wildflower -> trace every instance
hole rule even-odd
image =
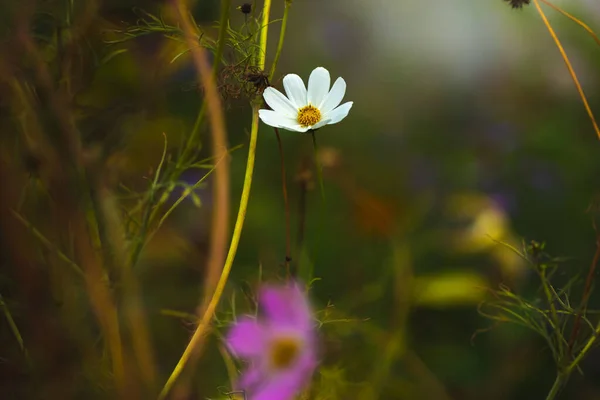
[[[339,106],[346,92],[346,83],[342,77],[338,78],[330,89],[330,74],[324,67],[316,67],[309,77],[307,90],[301,78],[295,74],[289,74],[284,77],[283,84],[287,97],[273,87],[266,88],[263,94],[264,100],[273,110],[260,110],[259,115],[264,123],[271,126],[297,132],[306,132],[310,130],[315,130],[325,125],[338,123],[347,116],[347,115],[354,102],[347,102]]]
[[[530,4],[530,0],[503,0],[509,3],[510,3],[513,9],[515,9],[519,8],[519,9],[523,8],[524,5],[528,5]]]
[[[291,400],[308,382],[317,364],[316,353],[316,336],[310,307],[307,299],[297,284],[282,287],[264,286],[259,293],[259,304],[263,311],[262,319],[257,320],[247,317],[239,319],[229,332],[226,338],[227,347],[237,356],[249,360],[251,364],[237,383],[237,390],[243,390],[248,396],[248,400]]]

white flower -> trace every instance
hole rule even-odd
[[[346,117],[354,102],[349,102],[339,105],[344,97],[346,89],[346,82],[341,77],[336,80],[330,91],[330,74],[324,67],[316,67],[309,77],[307,90],[302,79],[297,74],[289,74],[284,77],[283,84],[287,97],[273,87],[266,88],[263,94],[265,101],[273,110],[260,109],[259,114],[262,121],[267,125],[292,131],[303,132],[317,129],[325,125],[338,123]]]

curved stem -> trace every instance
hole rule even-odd
[[[547,0],[540,0],[544,3],[579,25],[588,32],[588,33],[599,46],[600,44],[600,39],[589,26],[566,11]]]
[[[176,381],[183,371],[184,367],[193,355],[202,344],[205,334],[212,319],[227,282],[237,250],[246,214],[252,181],[258,132],[258,111],[259,107],[255,106],[253,110],[251,134],[246,171],[239,209],[229,250],[221,275],[214,293],[201,320],[184,352],[160,394],[158,399],[165,399]]]
[[[567,368],[567,372],[569,373],[579,365],[579,364],[584,358],[594,345],[600,335],[600,322],[596,328],[592,336],[588,340],[584,347],[575,358]]]
[[[576,369],[581,362],[587,355],[588,353],[595,344],[597,340],[600,335],[600,322],[596,328],[591,338],[590,337],[584,347],[575,358],[563,371],[564,372],[559,372],[553,385],[551,389],[546,398],[546,400],[554,400],[562,388],[566,383],[570,376],[573,370]]]
[[[219,32],[217,40],[217,46],[213,63],[212,74],[212,78],[216,83],[216,80],[223,55],[227,30],[226,28],[229,18],[229,11],[231,7],[231,0],[222,0],[221,9],[221,17],[219,23]],[[187,140],[181,156],[177,164],[178,170],[183,163],[187,162],[187,158],[192,151],[203,120],[207,109],[207,102],[204,100],[197,115],[190,135]]]
[[[554,383],[550,391],[546,397],[546,400],[555,400],[566,382],[567,378],[567,376],[566,375],[562,373],[558,373]]]
[[[552,329],[556,337],[556,345],[558,348],[558,353],[561,357],[563,354],[563,340],[561,332],[558,328],[559,324],[559,320],[558,315],[555,304],[555,299],[550,288],[550,284],[547,277],[546,270],[547,266],[543,265],[539,265],[541,281],[548,304],[550,311],[550,316],[552,323],[553,327]]]
[[[251,190],[257,143],[259,122],[258,112],[261,102],[256,101],[253,106],[252,120],[246,170],[240,203],[232,237],[226,259],[218,282],[213,295],[208,304],[202,318],[185,350],[160,393],[158,399],[162,400],[167,397],[177,380],[192,357],[196,355],[204,342],[205,334],[214,315],[228,279],[238,247],[244,223]],[[264,69],[268,28],[271,0],[264,1],[262,29],[260,39],[258,68]]]
[[[287,22],[289,14],[289,9],[291,5],[291,2],[286,0],[280,33],[278,45],[274,59],[273,63],[272,63],[268,78],[270,83],[272,81],[276,68],[278,62],[282,51],[287,26]]]
[[[589,105],[586,97],[575,72],[565,51],[553,28],[552,27],[537,0],[533,0],[534,4],[556,45],[563,59],[572,78],[583,103],[586,111],[593,125],[595,132],[600,140],[600,128],[597,124],[593,113]]]

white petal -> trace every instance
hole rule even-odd
[[[259,112],[259,116],[262,121],[266,124],[273,127],[278,128],[284,129],[290,131],[302,132],[306,132],[307,128],[302,127],[295,119],[284,116],[276,112],[271,110],[261,109]]]
[[[267,87],[264,92],[263,96],[267,104],[275,111],[288,117],[293,118],[297,118],[298,109],[280,92],[276,89],[272,87]]]
[[[300,132],[305,132],[309,129],[304,127],[303,127],[299,124],[295,122],[294,123],[290,123],[280,127],[281,128],[289,131]]]
[[[336,108],[325,115],[323,119],[330,119],[329,124],[334,124],[339,122],[347,116],[353,104],[352,100],[351,102],[347,102]]]
[[[330,74],[325,68],[321,67],[316,67],[312,72],[309,78],[308,85],[308,90],[307,97],[308,103],[317,107],[321,104],[323,100],[329,91],[330,85]]]
[[[300,125],[296,125],[293,130],[299,132],[303,133],[309,131],[307,130],[312,129],[312,127],[303,127]]]
[[[302,133],[307,131],[310,128],[308,127],[302,127],[301,125],[296,122],[292,122],[285,125],[280,126],[281,129],[284,129],[289,131],[300,132]]]
[[[281,114],[271,110],[261,109],[259,112],[259,116],[262,121],[266,124],[278,128],[298,123],[293,119],[285,116]]]
[[[291,102],[298,108],[301,108],[307,105],[307,91],[303,81],[298,75],[294,74],[287,74],[283,79],[283,85],[286,93]]]
[[[335,82],[332,87],[330,91],[326,96],[323,101],[318,107],[321,113],[328,113],[340,104],[345,94],[346,90],[346,83],[344,79],[340,77]]]
[[[329,119],[322,119],[321,121],[311,127],[311,129],[315,130],[321,128],[321,127],[331,123],[331,120]]]

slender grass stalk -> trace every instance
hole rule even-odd
[[[567,373],[571,373],[575,369],[576,369],[591,349],[596,343],[597,340],[600,335],[600,323],[598,323],[596,329],[583,348],[567,368]]]
[[[271,0],[265,0],[264,3],[262,13],[261,32],[259,46],[259,55],[257,65],[259,69],[264,70],[265,66],[266,58],[266,51],[268,36],[268,31],[269,25],[271,4]]]
[[[289,10],[291,6],[291,1],[286,0],[285,3],[284,11],[280,33],[278,44],[276,52],[268,77],[269,81],[272,81],[280,56],[282,52],[286,31],[288,18],[289,14]]]
[[[102,246],[109,251],[104,251],[105,257],[104,261],[108,271],[118,271],[122,275],[114,282],[117,286],[122,286],[122,290],[115,290],[115,297],[123,304],[127,304],[123,309],[123,314],[127,320],[132,347],[142,381],[148,393],[157,393],[157,367],[153,345],[142,300],[142,291],[141,286],[133,269],[133,265],[129,264],[126,252],[127,248],[122,239],[125,238],[124,226],[116,199],[110,188],[95,179],[93,185],[93,201],[98,227],[102,226],[105,235],[101,235]]]
[[[593,125],[595,132],[600,140],[600,128],[596,122],[594,115],[589,105],[586,97],[575,72],[565,51],[553,28],[549,22],[538,1],[539,0],[532,0],[535,6],[555,43],[564,61],[573,80],[579,94],[582,100],[587,113]]]
[[[557,11],[579,25],[588,32],[588,33],[599,46],[600,44],[600,39],[589,26],[580,20],[556,5],[547,0],[540,0],[545,4]]]
[[[30,363],[30,361],[27,350],[24,344],[24,341],[16,323],[7,305],[4,300],[3,296],[0,293],[0,307],[3,312],[10,330],[17,341],[20,348],[28,364]]]
[[[237,250],[246,214],[252,181],[254,165],[259,122],[258,113],[259,106],[255,105],[253,110],[248,159],[240,204],[227,258],[218,283],[214,293],[201,320],[198,325],[188,345],[158,397],[161,400],[165,399],[170,392],[186,365],[198,348],[203,344],[203,340],[208,329],[222,295],[230,273]]]
[[[85,278],[85,274],[79,265],[72,260],[59,249],[36,228],[28,221],[18,213],[12,210],[11,211],[12,213],[18,221],[22,223],[31,233],[34,236],[50,251],[53,253],[61,260],[70,267],[70,268],[77,276],[81,278]]]
[[[597,237],[596,250],[589,270],[586,278],[584,290],[578,312],[577,311],[568,345],[569,357],[571,354],[572,348],[579,333],[582,315],[584,315],[586,311],[594,279],[597,266],[600,259],[600,237]]]
[[[233,264],[239,243],[244,223],[251,190],[257,143],[259,123],[258,111],[260,107],[260,102],[254,102],[253,107],[251,131],[246,170],[239,209],[227,257],[214,293],[201,319],[186,348],[160,393],[158,399],[164,400],[169,394],[188,363],[203,344],[205,335],[221,298]],[[262,14],[263,18],[259,49],[258,67],[264,70],[271,0],[265,0]]]
[[[561,389],[562,389],[566,382],[567,378],[563,373],[558,373],[553,385],[551,389],[546,398],[546,400],[555,400],[557,397]]]
[[[558,372],[556,379],[545,400],[554,400],[557,396],[568,380],[573,371],[578,368],[579,365],[588,354],[590,350],[594,347],[600,335],[600,323],[598,323],[597,327],[582,349],[568,366],[562,370]]]
[[[135,239],[137,239],[131,252],[129,264],[132,269],[136,265],[142,250],[146,242],[146,238],[150,222],[151,210],[154,204],[157,188],[166,157],[167,145],[167,137],[163,132],[164,141],[163,152],[151,185],[146,208],[143,213],[139,232]]]
[[[86,220],[86,213],[93,209],[89,203],[88,193],[81,189],[76,198],[71,198],[67,194],[60,205],[66,213],[70,213],[73,220],[72,224],[75,250],[81,259],[82,270],[85,278],[86,288],[93,310],[100,325],[110,353],[115,384],[119,393],[124,396],[127,383],[118,313],[113,297],[106,282],[100,258],[92,244],[95,235],[92,228]],[[18,29],[22,34],[18,35],[20,44],[33,61],[35,77],[40,87],[45,93],[49,100],[50,109],[54,115],[62,136],[52,152],[59,156],[53,159],[61,163],[65,171],[73,171],[73,183],[79,187],[84,188],[88,186],[83,170],[83,153],[81,149],[81,139],[76,128],[65,94],[59,90],[55,90],[55,86],[51,72],[41,52],[29,32],[28,22],[24,20],[18,22]]]
[[[225,41],[227,30],[227,26],[229,18],[229,12],[231,5],[231,0],[222,0],[221,5],[221,15],[219,23],[219,32],[217,42],[217,46],[214,59],[212,71],[212,79],[216,81],[216,80],[223,55],[225,46]],[[184,148],[183,152],[177,164],[179,170],[183,164],[188,161],[187,159],[193,151],[195,142],[199,133],[202,122],[206,113],[208,102],[203,101],[195,120],[192,130]]]
[[[551,312],[550,315],[552,323],[552,330],[556,337],[556,345],[558,348],[557,350],[560,357],[564,356],[563,345],[563,339],[559,327],[559,320],[558,315],[555,304],[555,299],[550,288],[550,284],[547,277],[546,270],[547,266],[541,264],[538,268],[540,269],[540,276],[547,302]]]
[[[211,70],[205,49],[197,44],[194,37],[194,31],[190,18],[186,17],[189,13],[183,2],[178,0],[177,5],[179,20],[181,25],[197,71],[198,78],[202,83],[206,94],[204,104],[207,104],[210,119],[212,138],[212,152],[215,159],[221,159],[214,167],[215,181],[213,195],[214,210],[211,231],[211,238],[204,294],[205,298],[201,304],[201,313],[217,281],[224,262],[227,245],[229,218],[229,164],[226,129],[224,113],[216,83],[217,65]],[[216,49],[219,59],[222,55],[229,12],[231,0],[223,0],[221,12],[221,28],[219,34],[220,48]]]

